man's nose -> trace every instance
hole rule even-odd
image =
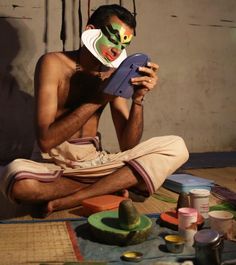
[[[115,56],[119,56],[121,53],[121,49],[117,48],[118,47],[113,47],[111,50],[112,52]]]

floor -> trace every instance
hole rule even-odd
[[[64,264],[62,263],[55,263],[61,261],[76,261],[77,259],[76,255],[70,242],[65,221],[70,220],[77,219],[81,217],[83,213],[82,208],[78,207],[67,211],[56,212],[45,219],[40,219],[34,218],[28,214],[28,208],[24,211],[11,205],[10,206],[1,201],[0,215],[2,223],[0,226],[0,247],[2,251],[0,251],[0,264],[6,265],[27,264],[40,264],[35,261],[41,260],[52,261],[55,262],[46,264]],[[182,172],[209,179],[214,180],[216,184],[221,185],[230,189],[236,192],[236,167],[226,167],[222,168],[217,168],[191,169],[185,170]],[[145,214],[159,213],[176,207],[176,202],[167,202],[170,199],[177,201],[179,195],[162,187],[157,192],[157,198],[153,196],[148,199],[143,203],[137,202],[134,203],[138,211]],[[221,201],[211,194],[210,199],[210,206],[217,204]],[[51,239],[54,240],[53,246],[47,244]],[[40,259],[37,255],[40,248]],[[43,239],[50,238],[47,242]],[[14,254],[10,251],[14,250]],[[15,256],[17,252],[19,256]],[[20,260],[24,260],[21,264]],[[25,214],[19,214],[20,212]]]
[[[182,172],[209,179],[214,180],[216,184],[221,185],[230,189],[236,192],[236,167],[227,167],[223,168],[218,168],[190,169],[182,171]],[[23,208],[14,206],[6,203],[3,198],[0,198],[2,202],[0,213],[0,219],[15,220],[33,220],[36,219],[27,214],[29,207]],[[167,202],[163,200],[151,197],[142,203],[136,202],[135,203],[136,208],[142,213],[159,213],[167,210],[176,206],[174,203]],[[56,212],[45,219],[50,220],[70,218],[77,218],[83,215],[83,211],[81,207],[76,208],[65,211]],[[157,192],[158,196],[165,197],[174,199],[178,200],[178,194],[161,187]],[[218,204],[219,200],[215,196],[211,195],[210,198],[210,205]]]

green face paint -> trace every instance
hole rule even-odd
[[[112,24],[105,26],[101,29],[102,33],[99,39],[97,40],[96,44],[96,48],[99,54],[107,61],[111,61],[115,60],[110,52],[110,48],[115,48],[121,51],[127,47],[130,43],[133,36],[130,31],[128,31],[123,27],[120,25],[116,23],[112,23]]]

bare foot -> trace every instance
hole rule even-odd
[[[144,193],[140,193],[139,191],[130,189],[131,190],[123,189],[114,193],[115,195],[120,196],[127,198],[129,198],[133,201],[138,202],[143,202],[147,199],[148,195]]]
[[[34,205],[33,210],[32,208],[31,216],[34,218],[45,218],[49,216],[52,212],[52,209],[51,211],[49,207],[48,209],[48,204],[46,201],[45,203],[39,204]]]
[[[130,189],[129,192],[129,198],[135,202],[144,202],[149,196],[147,192],[143,192],[136,189]]]
[[[122,189],[122,190],[115,192],[114,195],[121,196],[127,198],[129,198],[129,191],[126,189]]]
[[[126,198],[129,198],[129,191],[126,189],[122,190],[123,192],[122,196]]]
[[[53,200],[49,202],[48,202],[47,206],[47,210],[50,214],[51,213],[55,211],[69,209],[74,207],[79,206],[81,205],[81,201],[79,201],[77,193],[70,195],[65,197]]]

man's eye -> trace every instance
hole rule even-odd
[[[111,39],[114,44],[118,45],[119,43],[119,42],[112,38],[113,39]]]
[[[119,43],[119,42],[114,39],[110,36],[108,36],[110,37],[106,36],[109,41],[116,45],[120,44]]]

